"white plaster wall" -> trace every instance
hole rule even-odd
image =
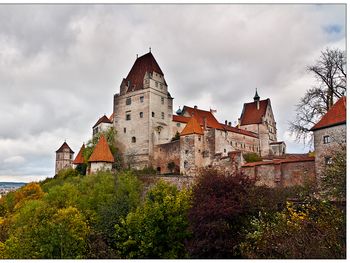
[[[108,171],[112,170],[112,163],[100,162],[91,162],[91,168],[90,173],[97,173],[99,171]]]

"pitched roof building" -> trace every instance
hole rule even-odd
[[[164,76],[163,72],[162,71],[154,57],[150,51],[149,53],[137,58],[135,62],[127,76],[123,81],[129,87],[128,92],[132,91],[136,91],[142,89],[143,87],[144,81],[144,77],[146,73],[150,73],[155,72],[163,76]]]
[[[314,125],[310,130],[313,131],[320,129],[337,125],[345,124],[346,122],[346,98],[347,97],[343,96],[333,105],[325,115],[321,118],[319,122]]]
[[[257,100],[253,102],[248,103],[244,103],[243,108],[243,110],[240,119],[240,124],[241,126],[245,125],[254,124],[260,124],[263,122],[263,118],[266,114],[267,106],[270,103],[268,98],[264,100],[260,100],[262,101]],[[256,97],[253,98],[256,99]]]
[[[114,158],[111,152],[108,144],[103,134],[102,134],[91,155],[88,161],[89,163],[94,162],[103,162],[112,163],[114,162]]]
[[[76,157],[73,162],[73,165],[77,165],[85,163],[84,162],[83,152],[85,149],[85,144],[83,144],[80,149]]]

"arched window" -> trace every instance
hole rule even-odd
[[[133,136],[132,139],[132,143],[136,143],[136,137]]]

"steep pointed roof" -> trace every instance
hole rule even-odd
[[[68,150],[69,148],[70,153],[74,153],[74,151],[72,151],[72,150],[66,142],[64,142],[61,146],[56,152],[56,153],[60,152],[64,152],[62,151],[67,148]]]
[[[150,51],[149,53],[137,58],[129,73],[125,79],[125,84],[129,83],[132,88],[133,91],[142,89],[143,87],[143,82],[146,72],[150,73],[155,72],[163,76],[164,76],[163,72],[162,71],[154,57]]]
[[[74,161],[73,160],[73,164],[77,165],[79,164],[83,164],[84,162],[83,152],[85,148],[85,145],[83,144],[80,149]]]
[[[105,115],[104,115],[100,118],[99,119],[93,127],[94,128],[100,124],[101,123],[112,123],[112,121]]]
[[[204,134],[202,129],[200,125],[197,121],[195,117],[193,115],[180,134],[180,136],[188,135],[193,134],[198,134],[202,135]]]
[[[346,98],[347,97],[343,96],[335,103],[321,119],[319,122],[310,129],[312,131],[328,127],[346,123]]]
[[[107,142],[103,134],[102,134],[98,142],[95,147],[93,152],[88,161],[89,162],[107,162],[112,163],[114,162],[114,158],[111,152]]]
[[[244,103],[244,104],[240,120],[240,125],[258,124],[262,123],[262,117],[265,116],[267,107],[270,102],[269,101],[271,100],[268,99],[264,100],[256,101],[248,103]],[[259,103],[259,108],[258,110],[257,103]]]

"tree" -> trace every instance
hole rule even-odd
[[[288,202],[286,208],[282,211],[271,214],[260,212],[259,216],[251,220],[252,229],[247,234],[245,239],[240,245],[242,254],[245,258],[258,259],[318,259],[345,258],[346,247],[345,246],[346,235],[345,228],[345,213],[330,203],[314,199],[310,202],[295,204]]]
[[[326,166],[324,170],[321,175],[321,192],[323,196],[330,199],[334,199],[338,201],[344,201],[346,198],[346,144],[339,144],[337,148],[332,151],[332,160],[330,164]]]
[[[329,109],[334,104],[335,100],[345,95],[346,91],[346,57],[345,52],[338,49],[328,49],[322,51],[320,57],[315,64],[307,67],[307,71],[313,74],[317,82],[317,86],[311,88],[307,90],[306,94],[302,97],[297,105],[296,111],[297,115],[294,121],[289,123],[289,130],[295,135],[297,140],[311,143],[310,134],[309,130],[312,128]]]
[[[175,186],[159,181],[147,194],[146,199],[144,204],[138,207],[136,211],[129,213],[125,219],[121,219],[119,223],[115,226],[116,246],[118,252],[122,258],[161,258],[165,259],[174,258],[182,258],[186,257],[185,244],[185,240],[189,237],[188,226],[187,213],[189,206],[189,193],[185,190],[179,191]]]
[[[250,213],[254,211],[249,195],[250,191],[254,188],[254,182],[242,174],[238,174],[226,176],[218,171],[213,169],[204,171],[199,177],[193,188],[193,195],[192,206],[189,211],[190,228],[193,236],[188,242],[187,247],[192,258],[235,258],[240,257],[239,248],[239,244],[243,237],[241,231],[249,222],[248,218]]]

